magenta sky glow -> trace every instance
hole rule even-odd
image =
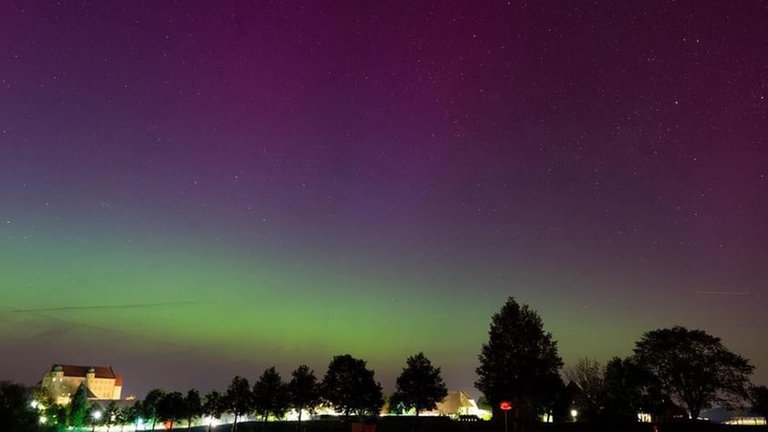
[[[707,330],[756,364],[755,382],[768,384],[768,346],[765,342],[768,268],[768,65],[766,58],[768,10],[762,1],[651,1],[637,2],[359,2],[204,2],[4,2],[0,8],[0,295],[1,377],[33,384],[53,362],[112,365],[126,375],[126,391],[141,394],[151,388],[223,388],[235,374],[256,378],[266,366],[276,364],[284,375],[306,361],[321,375],[332,355],[350,352],[369,361],[388,390],[407,356],[422,350],[444,370],[449,387],[473,391],[474,371],[491,316],[510,295],[539,311],[569,364],[586,355],[604,361],[615,355],[628,355],[643,331],[677,324]],[[164,304],[106,312],[101,305]],[[81,313],[46,309],[87,305]],[[201,382],[196,371],[210,371]]]

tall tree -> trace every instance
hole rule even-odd
[[[205,399],[203,406],[203,414],[209,417],[211,421],[209,421],[208,429],[211,430],[211,424],[213,419],[219,419],[225,410],[226,410],[224,397],[217,391],[214,390],[206,394]]]
[[[24,432],[38,430],[38,416],[36,410],[31,407],[30,402],[30,390],[24,386],[20,384],[4,381],[0,381],[0,428],[4,430]]]
[[[276,371],[275,367],[270,367],[265,370],[253,387],[253,405],[256,411],[262,415],[264,422],[266,422],[270,414],[278,418],[283,416],[288,408],[289,402],[287,386],[282,380],[280,374]]]
[[[180,420],[185,417],[185,406],[184,397],[180,392],[174,391],[163,395],[157,406],[157,418],[165,424],[171,423],[169,429],[173,429],[174,425]]]
[[[125,417],[126,423],[132,424],[134,425],[134,429],[138,429],[139,421],[142,417],[143,409],[141,400],[135,400],[133,404],[125,409]]]
[[[421,411],[435,409],[438,402],[442,401],[447,395],[447,390],[441,375],[441,369],[432,365],[430,361],[421,351],[419,353],[406,359],[406,366],[396,381],[396,392],[394,396],[394,400],[401,403],[409,409],[414,408],[417,419]]]
[[[368,369],[364,360],[354,358],[348,354],[335,356],[331,361],[322,383],[322,390],[323,398],[331,404],[348,419],[349,415],[354,414],[361,416],[377,416],[383,404],[383,397],[380,384],[374,380],[374,371]]]
[[[72,398],[68,408],[69,425],[75,428],[86,426],[88,420],[87,418],[89,405],[87,395],[87,388],[84,382],[79,385]]]
[[[479,358],[480,364],[476,371],[479,378],[475,385],[493,406],[494,417],[499,416],[499,403],[506,400],[513,402],[513,408],[519,417],[532,418],[535,413],[553,402],[562,384],[558,371],[563,363],[552,335],[544,330],[542,321],[538,314],[526,305],[520,305],[510,296],[498,313],[493,315],[489,333],[489,342],[483,345]]]
[[[141,414],[147,422],[151,421],[152,425],[152,429],[154,432],[158,418],[158,406],[165,393],[162,389],[157,389],[157,388],[149,391],[140,405],[141,409]]]
[[[203,408],[202,401],[200,395],[198,391],[194,389],[190,389],[184,397],[184,416],[187,421],[187,430],[190,430],[193,420],[202,416],[203,412]]]
[[[672,328],[647,331],[636,344],[634,351],[634,360],[658,380],[663,390],[675,400],[685,406],[691,419],[697,419],[702,409],[710,408],[714,402],[726,404],[746,400],[748,396],[749,378],[754,369],[748,360],[728,350],[717,337],[712,336],[701,330],[690,330],[678,325]]]
[[[602,401],[604,390],[604,369],[598,361],[588,358],[581,358],[575,364],[565,368],[564,373],[567,379],[574,383],[579,388],[580,392],[577,402],[579,413],[579,419],[593,420],[598,414]]]
[[[642,410],[649,411],[648,398],[649,377],[646,372],[630,359],[623,359],[619,357],[614,357],[607,363],[604,371],[603,386],[604,391],[602,403],[607,420],[617,423],[631,423],[637,421],[637,413]]]
[[[309,409],[311,413],[320,401],[320,395],[318,383],[313,370],[306,365],[300,365],[297,369],[292,372],[292,378],[288,385],[288,390],[290,402],[290,407],[294,409],[298,412],[298,430],[301,431],[302,414],[305,409]]]
[[[252,400],[253,398],[249,383],[247,379],[239,376],[235,376],[232,381],[226,392],[224,399],[224,403],[227,411],[233,413],[234,419],[232,430],[233,432],[237,430],[237,424],[239,416],[249,413],[252,409]]]

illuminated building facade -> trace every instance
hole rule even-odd
[[[43,388],[49,391],[57,404],[68,405],[81,383],[85,383],[87,390],[87,397],[91,400],[120,400],[122,390],[122,376],[115,373],[111,367],[101,367],[66,365],[57,364],[44,374],[41,384]]]

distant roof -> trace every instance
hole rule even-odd
[[[91,389],[86,386],[86,395],[87,399],[98,399],[98,397]]]
[[[475,406],[467,394],[463,391],[452,390],[447,392],[446,397],[441,402],[437,403],[437,410],[442,413],[457,413],[462,408],[474,408]]]
[[[59,370],[63,371],[64,376],[75,377],[85,377],[88,372],[92,370],[94,373],[96,378],[109,378],[114,379],[118,377],[114,372],[111,366],[107,367],[103,366],[87,366],[71,365],[57,364],[52,367],[51,371],[55,371]]]

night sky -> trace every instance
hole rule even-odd
[[[756,364],[754,383],[768,384],[768,44],[768,8],[763,1],[364,1],[179,2],[163,1],[3,1],[0,8],[0,378],[34,384],[53,363],[111,365],[125,377],[124,393],[142,397],[147,390],[225,389],[235,374],[254,380],[272,364],[287,378],[297,365],[307,362],[321,377],[333,355],[348,353],[366,360],[388,392],[409,355],[422,351],[442,369],[447,386],[476,394],[474,369],[492,317],[510,295],[539,312],[567,365],[587,356],[604,362],[614,355],[627,356],[644,331],[675,325],[704,329]]]

